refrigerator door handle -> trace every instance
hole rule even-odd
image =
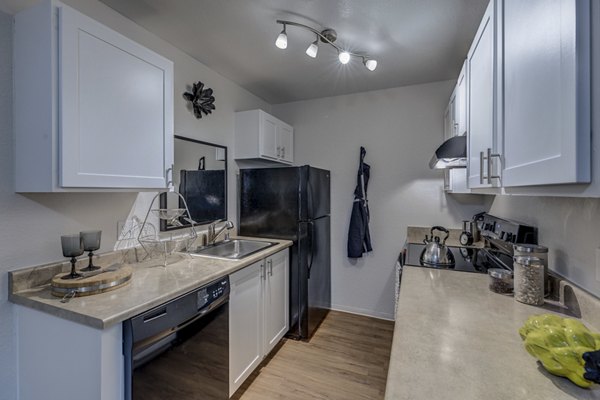
[[[310,227],[310,234],[309,232],[310,238],[309,245],[310,250],[309,255],[310,253],[310,260],[308,266],[308,279],[310,279],[310,275],[314,259],[314,222],[312,221],[308,221],[307,223]]]
[[[306,186],[307,190],[306,190],[308,214],[306,219],[311,219],[315,217],[314,212],[314,207],[313,190],[310,178],[310,168],[307,168],[306,182]]]

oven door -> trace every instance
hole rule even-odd
[[[129,346],[125,342],[126,372],[126,399],[141,400],[187,399],[223,400],[228,399],[229,389],[229,328],[228,305],[226,302],[204,315],[200,314],[176,327],[165,330]]]

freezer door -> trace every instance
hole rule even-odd
[[[330,217],[326,216],[315,220],[310,224],[308,233],[309,239],[309,249],[307,274],[308,280],[308,335],[311,336],[325,317],[331,307],[331,266],[330,243]]]
[[[300,167],[300,220],[304,221],[313,220],[330,214],[330,172],[325,170],[308,166]]]
[[[299,191],[300,169],[293,168],[286,168],[244,169],[240,170],[240,211],[239,216],[240,224],[239,231],[241,235],[296,240],[299,216]]]

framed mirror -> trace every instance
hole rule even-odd
[[[174,187],[185,199],[193,221],[199,225],[210,223],[214,221],[227,219],[227,147],[174,135],[174,156],[173,183]],[[186,208],[179,197],[171,193],[162,193],[160,197],[160,208]],[[189,222],[180,217],[179,224],[174,225],[164,220],[160,220],[160,230],[165,231],[184,228],[190,226]]]

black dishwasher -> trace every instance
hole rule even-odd
[[[229,370],[229,323],[228,319],[229,277],[224,277],[123,322],[125,369],[125,400],[177,399],[182,400],[200,399],[207,400],[228,400]]]

